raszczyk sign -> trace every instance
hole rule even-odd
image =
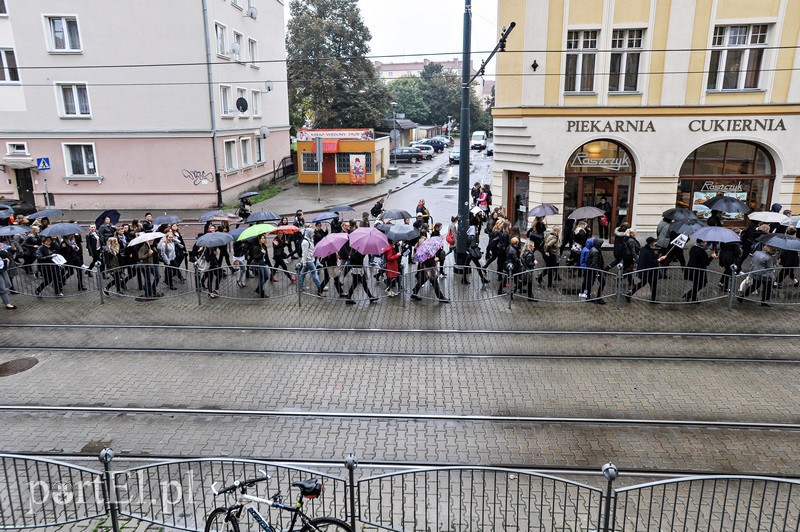
[[[744,192],[744,186],[742,182],[738,182],[735,184],[716,184],[712,181],[705,181],[702,186],[701,191],[706,192],[728,192],[732,193],[737,192]]]
[[[577,152],[571,163],[571,168],[594,168],[605,169],[613,171],[630,170],[631,166],[629,157],[624,153],[619,157],[592,157],[586,152]]]
[[[297,141],[305,141],[314,140],[318,138],[327,139],[352,140],[374,140],[374,130],[370,129],[299,129],[297,135]]]

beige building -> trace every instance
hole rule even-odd
[[[33,201],[40,208],[48,202],[60,208],[101,209],[115,207],[154,209],[206,207],[216,204],[220,195],[226,203],[271,174],[290,151],[285,59],[284,7],[277,0],[140,0],[136,2],[73,0],[0,0],[0,195]],[[36,171],[38,158],[49,158],[50,171]],[[247,102],[247,108],[236,106],[239,98]]]
[[[495,161],[493,171],[494,198],[501,198],[519,226],[527,226],[527,209],[542,202],[558,205],[563,213],[550,218],[550,224],[560,224],[577,206],[596,205],[604,195],[613,207],[612,226],[626,220],[644,233],[654,232],[663,211],[677,205],[695,209],[702,218],[709,213],[699,202],[720,191],[747,201],[753,210],[768,210],[773,203],[781,203],[784,209],[800,210],[800,159],[797,141],[800,130],[800,2],[793,0],[504,0],[499,3],[499,21],[518,23],[508,42],[508,52],[499,55],[494,120]],[[724,216],[726,225],[742,224],[742,217]]]

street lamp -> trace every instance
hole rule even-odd
[[[399,103],[395,102],[391,102],[392,111],[393,115],[393,126],[391,136],[394,145],[393,156],[394,154],[393,160],[389,169],[389,173],[395,174],[398,172],[396,156],[397,157],[396,149],[398,145],[397,141],[399,136],[397,132],[397,114],[396,109]]]
[[[452,136],[451,127],[451,115],[448,115],[447,128],[447,135]]]

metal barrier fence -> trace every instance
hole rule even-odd
[[[296,274],[288,270],[259,265],[249,265],[234,267],[222,267],[211,269],[201,272],[196,272],[199,291],[210,296],[238,300],[276,299],[297,295]]]
[[[314,477],[322,479],[325,489],[321,497],[305,503],[304,511],[312,517],[333,517],[348,521],[355,531],[358,524],[388,530],[487,530],[596,531],[603,532],[655,530],[797,530],[800,525],[800,480],[755,476],[698,476],[666,480],[613,489],[618,470],[611,464],[603,465],[604,485],[596,487],[527,470],[486,467],[417,468],[355,479],[356,460],[351,454],[346,462],[346,479],[331,474],[283,464],[225,458],[171,460],[113,472],[113,451],[106,449],[100,454],[103,472],[50,459],[0,453],[0,529],[22,529],[64,525],[96,519],[110,519],[112,531],[120,531],[119,517],[187,531],[204,530],[205,519],[214,509],[232,503],[231,495],[213,496],[210,485],[229,486],[236,481],[262,476],[265,470],[272,478],[249,489],[247,493],[266,498],[280,491],[288,504],[299,494],[290,483]],[[285,530],[288,516],[262,506],[258,510],[277,528]],[[243,530],[257,529],[249,514],[242,514]]]
[[[513,276],[513,297],[533,301],[541,301],[555,303],[572,303],[586,301],[590,301],[603,304],[614,299],[617,292],[618,276],[616,272],[605,270],[567,266],[539,268],[518,273]]]
[[[85,292],[97,292],[96,282],[90,277],[94,272],[85,268],[67,265],[45,264],[31,264],[29,265],[19,266],[9,270],[14,288],[19,294],[43,298],[72,297],[81,295]]]
[[[129,298],[174,298],[196,293],[196,286],[193,272],[187,269],[159,264],[137,264],[129,266],[123,266],[93,273],[97,281],[96,289],[101,290],[106,297],[111,295]]]
[[[667,266],[629,272],[622,274],[622,289],[624,297],[641,301],[656,302],[664,304],[698,303],[722,300],[727,300],[729,296],[730,277],[719,271],[677,266]]]

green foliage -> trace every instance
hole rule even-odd
[[[296,127],[303,127],[307,121],[317,128],[358,127],[376,127],[388,114],[390,98],[388,89],[380,80],[371,61],[365,57],[369,52],[370,32],[363,22],[356,0],[292,0],[290,6],[291,18],[287,26],[287,68],[291,124]]]
[[[420,78],[410,77],[404,77],[392,81],[388,86],[394,101],[398,103],[397,112],[405,114],[407,118],[415,122],[420,123],[428,124],[430,109],[423,97],[422,88],[423,82]]]

